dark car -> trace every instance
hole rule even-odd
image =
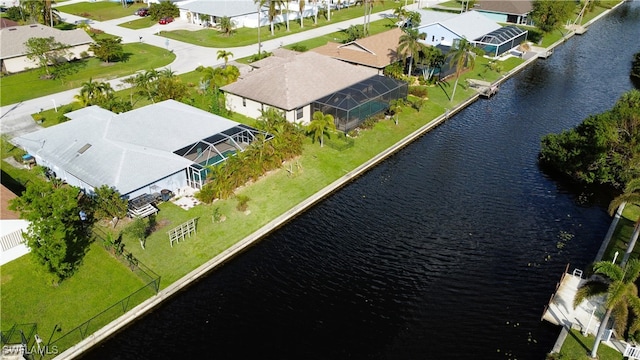
[[[141,17],[148,16],[149,16],[149,9],[147,8],[141,8],[134,12],[134,15],[141,16]]]
[[[159,24],[168,24],[174,21],[173,17],[164,17],[159,20]]]

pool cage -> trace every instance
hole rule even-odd
[[[219,164],[227,160],[228,157],[233,156],[238,152],[244,151],[259,135],[263,135],[266,141],[272,139],[273,135],[264,132],[242,124],[238,125],[224,131],[198,141],[173,152],[176,154],[193,162],[187,169],[187,181],[189,186],[200,190],[204,184],[209,171],[209,167]]]
[[[484,50],[487,56],[491,56],[496,57],[514,48],[526,40],[528,33],[528,31],[515,26],[506,26],[492,32],[483,36],[478,40],[474,42],[474,45]]]
[[[408,83],[380,75],[376,75],[372,77],[315,101],[311,105],[311,110],[312,114],[317,111],[334,116],[336,128],[346,133],[355,128],[368,118],[389,108],[389,103],[393,100],[407,97],[408,93]]]

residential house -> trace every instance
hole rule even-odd
[[[67,113],[69,121],[31,133],[13,138],[13,142],[33,156],[38,164],[50,169],[54,176],[89,193],[97,187],[105,185],[115,188],[123,195],[131,199],[143,195],[161,193],[164,189],[179,194],[184,188],[200,189],[205,181],[209,166],[223,162],[230,156],[242,151],[262,132],[247,126],[173,100],[168,100],[119,114],[94,106]]]
[[[300,53],[280,49],[272,56],[252,64],[254,70],[243,76],[238,81],[220,88],[225,93],[227,107],[232,111],[254,118],[260,117],[263,111],[270,107],[282,111],[288,121],[307,125],[311,121],[313,112],[318,111],[333,115],[338,129],[347,132],[354,128],[370,116],[386,109],[390,101],[399,98],[407,98],[407,84],[384,76],[372,74],[371,69],[363,66],[357,66],[311,51]]]
[[[382,75],[385,67],[401,60],[397,53],[400,38],[404,32],[398,27],[388,31],[344,44],[339,43],[329,42],[325,45],[311,50],[313,51],[354,65],[356,65],[371,69],[372,74],[377,74]]]
[[[32,68],[38,68],[39,64],[27,58],[28,52],[27,48],[24,44],[31,38],[47,38],[52,37],[58,42],[65,44],[69,46],[69,54],[66,59],[71,60],[81,58],[83,53],[89,53],[89,45],[95,41],[82,29],[67,30],[65,31],[38,24],[33,24],[31,25],[17,26],[4,28],[0,29],[0,60],[2,73],[14,73],[23,71]]]
[[[490,18],[491,20],[502,23],[525,24],[531,24],[530,14],[533,8],[532,4],[533,0],[478,0],[475,4],[473,9]]]
[[[8,209],[9,202],[17,196],[14,193],[3,185],[0,185],[0,265],[5,264],[26,254],[30,251],[26,244],[25,240],[22,235],[28,228],[29,222],[19,218],[19,214]]]

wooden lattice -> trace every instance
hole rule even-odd
[[[173,243],[183,240],[188,236],[189,237],[196,234],[196,219],[194,218],[172,229],[167,232],[169,236],[170,242],[171,247],[173,247]]]

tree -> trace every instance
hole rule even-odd
[[[450,66],[455,66],[456,71],[455,73],[456,79],[454,87],[450,101],[453,101],[460,76],[466,65],[471,69],[473,69],[475,65],[475,57],[474,48],[472,44],[464,38],[461,38],[459,41],[455,42],[451,50],[450,57]]]
[[[626,203],[640,204],[640,178],[637,178],[630,181],[627,185],[623,193],[612,200],[609,206],[609,212],[611,216],[617,211],[618,207],[622,206]],[[634,249],[636,243],[640,232],[640,217],[636,221],[633,232],[625,253],[619,266],[624,267]]]
[[[23,14],[28,15],[32,23],[40,23],[48,26],[52,26],[60,21],[59,11],[51,6],[56,2],[52,0],[21,0],[20,4]]]
[[[345,29],[344,31],[346,35],[346,37],[343,43],[347,43],[352,42],[358,39],[365,37],[363,25],[352,25]]]
[[[124,50],[122,44],[122,38],[118,37],[114,38],[100,38],[95,41],[96,42],[89,45],[89,50],[92,51],[97,58],[107,63],[111,61],[116,61],[121,60],[124,54]]]
[[[323,147],[324,141],[324,133],[329,134],[330,131],[335,131],[336,128],[333,116],[329,114],[326,115],[319,111],[315,111],[313,115],[312,120],[307,126],[307,132],[313,136],[313,141],[320,140],[320,146]]]
[[[131,225],[127,228],[127,232],[135,238],[139,240],[140,246],[145,250],[145,244],[148,233],[148,228],[147,224],[144,219],[140,218],[136,218]]]
[[[305,4],[305,0],[299,0],[299,7],[300,21],[300,25],[302,29],[304,25],[303,19],[304,21],[303,12],[304,14]]]
[[[162,101],[170,99],[181,100],[189,95],[189,90],[186,84],[183,83],[181,79],[173,71],[168,68],[164,68],[159,74],[158,78],[155,80],[157,93],[155,101]]]
[[[576,2],[568,1],[544,0],[534,0],[532,4],[532,9],[531,16],[536,26],[546,33],[548,33],[561,27],[568,20],[574,12],[576,6]]]
[[[574,182],[585,184],[603,185],[617,189],[621,191],[632,179],[640,178],[640,169],[637,165],[640,160],[640,90],[631,90],[621,96],[612,109],[600,114],[591,115],[575,128],[556,134],[547,134],[542,140],[539,162],[547,170],[552,170],[555,174],[565,177]]]
[[[420,35],[417,29],[408,29],[400,36],[397,51],[404,58],[405,64],[408,58],[410,58],[408,71],[408,75],[411,76],[412,74],[412,65],[416,59],[415,59],[420,52],[424,46],[420,41]]]
[[[592,359],[597,357],[597,350],[602,339],[605,330],[608,325],[610,317],[614,313],[616,329],[619,334],[623,334],[627,324],[628,318],[628,308],[631,308],[635,315],[635,319],[630,329],[637,329],[640,324],[638,315],[640,315],[640,301],[635,283],[640,273],[640,261],[633,259],[627,263],[625,268],[607,261],[602,261],[598,262],[593,265],[594,273],[602,276],[593,276],[582,285],[579,288],[574,298],[574,309],[581,304],[583,300],[602,295],[606,296],[604,304],[606,311],[599,327],[591,354]]]
[[[78,188],[68,186],[54,187],[51,182],[39,181],[32,181],[20,197],[13,199],[10,205],[10,209],[19,211],[21,218],[31,221],[25,236],[33,258],[52,275],[54,284],[71,276],[80,264],[90,243],[89,232],[85,230],[84,226],[90,226],[90,216],[87,216],[85,221],[81,220],[80,212],[83,208],[83,198]]]
[[[443,64],[445,59],[444,55],[440,49],[434,46],[423,46],[420,51],[418,55],[418,63],[422,72],[423,78],[425,80],[431,80],[436,69],[440,68]]]
[[[630,74],[631,78],[637,81],[640,81],[640,52],[639,52],[635,54],[634,54],[633,58],[631,71]]]
[[[152,20],[157,21],[164,17],[171,17],[175,18],[179,17],[180,11],[176,4],[170,1],[161,1],[158,3],[152,3],[149,8],[149,15]]]
[[[139,73],[134,76],[125,79],[124,82],[130,84],[133,88],[135,93],[142,97],[154,102],[157,95],[157,80],[159,75],[158,71],[152,69]]]
[[[42,38],[32,37],[27,40],[24,45],[25,45],[27,53],[27,58],[38,63],[40,67],[44,69],[47,78],[53,78],[51,68],[56,66],[63,62],[67,62],[67,56],[69,56],[69,45],[54,40],[54,37]]]
[[[218,24],[220,27],[220,31],[227,37],[231,36],[233,32],[235,26],[234,22],[230,17],[226,16],[219,18],[219,22]]]
[[[285,2],[284,0],[254,0],[259,6],[259,13],[263,6],[268,6],[268,16],[270,24],[271,35],[274,36],[274,22],[275,18],[278,14],[279,9],[281,9]],[[260,26],[260,24],[257,25]]]
[[[115,219],[113,226],[117,226],[117,220],[126,216],[128,211],[128,200],[122,197],[116,189],[107,185],[103,185],[94,189],[93,204],[94,214],[95,218],[111,220]]]
[[[94,82],[91,77],[87,82],[82,83],[82,86],[79,94],[73,97],[84,107],[92,105],[100,105],[103,101],[108,99],[109,97],[113,95],[113,90],[109,83],[103,82]]]
[[[395,9],[394,10],[393,15],[395,16],[398,24],[402,24],[404,22],[408,15],[408,11],[402,6],[399,6]]]
[[[228,61],[230,57],[233,57],[233,53],[232,52],[222,49],[217,51],[217,59],[224,59],[224,64],[226,68]]]
[[[371,20],[371,15],[373,11],[374,6],[376,2],[384,3],[384,0],[362,0],[362,2],[364,9],[364,32],[365,36],[368,36],[370,32],[369,31],[369,27]]]

